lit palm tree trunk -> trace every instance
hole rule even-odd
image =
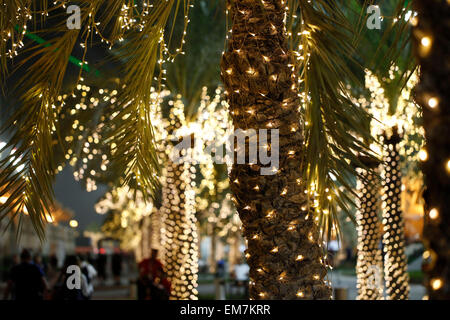
[[[165,180],[163,183],[163,220],[164,228],[162,233],[163,237],[162,242],[165,260],[165,266],[168,276],[171,281],[172,285],[171,299],[182,300],[192,300],[197,299],[198,254],[197,222],[195,217],[194,204],[195,199],[191,185],[191,177],[190,166],[188,163],[176,164],[168,159],[164,174]]]
[[[383,177],[382,181],[383,187],[383,228],[384,272],[386,291],[386,298],[390,300],[403,300],[408,299],[409,293],[409,276],[407,272],[407,261],[405,251],[405,233],[404,221],[401,206],[401,181],[400,158],[398,150],[398,143],[401,139],[395,131],[391,138],[385,137],[385,159]]]
[[[159,249],[161,245],[161,236],[162,220],[161,211],[154,208],[149,218],[150,218],[150,222],[149,231],[150,234],[149,239],[149,254],[151,250],[152,249]]]
[[[304,137],[299,110],[298,90],[295,86],[295,78],[293,70],[294,58],[287,46],[284,19],[286,2],[278,0],[255,1],[251,0],[231,0],[228,7],[233,23],[232,34],[228,44],[228,48],[222,59],[221,69],[231,115],[235,129],[279,129],[279,170],[273,175],[260,175],[259,164],[234,164],[230,173],[231,187],[238,212],[243,224],[243,233],[248,243],[247,258],[250,269],[250,299],[330,299],[331,290],[324,280],[327,273],[322,261],[323,251],[319,243],[319,233],[305,193],[305,184],[299,179],[302,175],[301,166]]]
[[[380,247],[381,236],[378,215],[380,208],[380,203],[381,187],[375,172],[371,172],[365,169],[358,169],[366,180],[364,181],[358,181],[359,203],[358,210],[356,217],[358,237],[358,243],[357,247],[358,251],[356,268],[357,272],[357,276],[358,300],[379,300],[383,298],[382,271],[382,253]]]
[[[149,258],[151,253],[151,249],[156,249],[162,252],[161,247],[161,231],[162,227],[161,212],[155,208],[153,208],[151,213],[143,219],[142,232],[141,230],[142,236],[141,241],[142,259]]]
[[[418,23],[414,29],[415,43],[415,50],[421,69],[420,83],[416,89],[417,99],[423,110],[423,123],[425,130],[428,156],[422,167],[425,178],[426,190],[424,196],[426,204],[426,210],[423,236],[426,249],[425,254],[426,260],[423,266],[426,272],[425,281],[429,299],[438,300],[450,300],[450,208],[449,204],[450,184],[450,105],[450,91],[449,87],[450,67],[448,61],[450,54],[450,28],[447,20],[450,15],[450,7],[448,1],[443,0],[439,1],[415,0],[415,9],[418,13]]]

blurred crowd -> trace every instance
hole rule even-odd
[[[137,263],[133,255],[128,255],[117,250],[108,254],[102,250],[96,256],[89,254],[70,255],[66,256],[63,263],[59,263],[55,255],[43,259],[40,254],[32,254],[31,250],[24,249],[19,256],[12,256],[3,278],[6,282],[3,292],[3,299],[20,300],[91,300],[95,289],[100,290],[96,297],[98,298],[105,286],[118,286],[120,291],[130,285],[130,297],[140,300],[169,300],[171,293],[172,284],[167,275],[164,264],[158,258],[158,250],[152,248],[150,256]],[[234,288],[238,291],[244,290],[244,297],[248,297],[248,280],[249,268],[244,259],[240,259],[231,270],[227,270],[225,261],[221,258],[216,264],[214,277],[222,286],[226,283],[231,284],[231,294]]]
[[[6,277],[7,281],[6,287],[3,294],[3,299],[22,300],[87,300],[91,298],[94,290],[93,281],[98,274],[97,270],[93,266],[86,255],[70,255],[66,256],[63,267],[58,269],[58,259],[54,256],[50,257],[48,263],[44,263],[42,257],[38,254],[33,256],[29,250],[23,249],[19,257],[13,256],[12,266],[9,270]],[[69,289],[67,285],[69,278],[72,274],[67,272],[69,270],[74,270],[72,275],[79,277],[73,281],[74,287]]]
[[[171,284],[167,277],[162,262],[157,258],[158,250],[152,250],[150,257],[136,264],[134,257],[129,257],[117,251],[110,255],[104,254],[98,254],[95,260],[91,254],[67,255],[62,266],[58,268],[58,260],[55,255],[43,260],[40,254],[32,254],[30,250],[24,249],[19,256],[12,256],[6,274],[2,276],[6,281],[6,286],[3,292],[3,299],[20,300],[90,300],[94,292],[94,283],[98,285],[104,285],[109,273],[111,274],[115,285],[122,285],[123,267],[129,262],[139,269],[136,281],[137,300],[168,300],[171,292]]]

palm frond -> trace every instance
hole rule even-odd
[[[10,217],[16,219],[23,212],[28,214],[35,229],[41,239],[45,238],[44,226],[50,214],[50,209],[53,204],[53,183],[55,174],[54,145],[53,132],[57,131],[58,124],[55,120],[54,102],[62,86],[65,73],[70,55],[77,40],[80,30],[70,30],[66,28],[64,23],[64,27],[58,26],[64,32],[56,34],[44,44],[35,46],[24,51],[28,55],[21,60],[17,70],[23,71],[27,66],[26,71],[16,84],[16,89],[20,95],[20,105],[12,115],[2,126],[0,133],[5,133],[12,136],[2,150],[8,153],[0,162],[0,185],[3,189],[0,194],[5,195],[9,191],[8,200],[0,206],[0,218]]]
[[[384,1],[380,3],[380,8],[383,15],[383,20],[381,26],[382,30],[372,30],[363,27],[358,35],[357,48],[357,58],[362,65],[373,73],[380,79],[387,79],[382,83],[386,95],[390,103],[390,112],[395,113],[397,102],[399,95],[414,72],[417,64],[413,56],[411,48],[411,21],[414,17],[411,1],[399,0],[393,1]],[[366,12],[367,4],[361,4],[355,0],[354,1],[355,12],[349,11],[349,19],[356,21],[356,19],[361,20],[355,11],[361,10],[361,14]],[[391,79],[391,73],[393,68],[399,69],[400,73],[395,75],[395,79]]]
[[[167,65],[167,79],[165,82],[167,88],[174,94],[180,94],[185,102],[185,111],[187,120],[195,117],[196,113],[201,97],[202,90],[204,86],[215,89],[220,83],[220,60],[223,49],[223,40],[225,33],[225,11],[221,2],[198,1],[192,12],[191,12],[189,29],[186,37],[185,54],[180,56],[172,63]],[[177,34],[182,34],[181,24],[178,24]],[[179,43],[180,39],[175,39],[175,43]]]
[[[0,76],[0,83],[2,83],[3,78],[7,75],[8,67],[8,60],[16,55],[19,48],[23,46],[23,40],[26,29],[27,23],[31,16],[31,0],[3,0],[0,4],[0,68],[1,69]]]
[[[189,0],[171,0],[155,3],[149,13],[142,16],[139,30],[133,30],[127,34],[127,41],[125,46],[121,46],[118,50],[118,57],[125,62],[123,83],[125,84],[118,96],[116,105],[118,112],[113,118],[115,129],[111,131],[105,142],[110,143],[112,147],[111,151],[113,155],[112,166],[123,173],[121,184],[134,185],[144,191],[145,195],[149,189],[154,193],[150,195],[154,197],[158,186],[157,176],[159,169],[152,125],[151,112],[155,100],[150,89],[155,82],[154,76],[156,67],[160,67],[159,81],[163,76],[162,62],[165,54],[164,30],[175,7],[177,9],[182,2],[184,7],[184,14],[187,14],[190,2]],[[175,10],[175,16],[179,10]]]
[[[364,110],[352,102],[348,86],[349,83],[359,83],[352,70],[358,66],[352,58],[355,53],[354,41],[355,33],[351,25],[340,9],[337,1],[323,1],[292,0],[290,6],[292,10],[291,15],[296,15],[300,18],[290,24],[293,49],[298,50],[297,63],[299,85],[303,91],[302,96],[305,119],[306,148],[304,178],[309,184],[311,192],[315,197],[318,216],[323,236],[330,238],[334,230],[339,236],[339,221],[337,215],[339,207],[351,217],[349,208],[353,203],[354,190],[352,180],[356,174],[353,164],[361,164],[357,154],[373,157],[369,147],[372,140],[366,126],[371,117]]]
[[[152,4],[148,1],[139,2],[139,8],[132,0],[109,1],[93,1],[81,0],[76,3],[81,9],[81,30],[67,28],[63,18],[53,27],[39,31],[48,36],[52,36],[51,40],[23,51],[28,55],[21,60],[18,70],[26,70],[17,87],[22,96],[20,108],[3,124],[2,132],[13,133],[3,150],[11,153],[0,161],[0,185],[2,194],[10,193],[7,201],[1,208],[1,218],[12,213],[15,217],[23,210],[27,211],[39,235],[44,238],[44,224],[53,202],[52,184],[54,179],[56,162],[53,149],[55,142],[53,133],[58,132],[54,103],[61,90],[68,62],[77,40],[81,37],[84,50],[81,60],[82,67],[86,64],[85,59],[89,39],[96,34],[111,46],[128,31],[129,42],[119,50],[126,61],[124,81],[126,85],[118,98],[118,112],[113,120],[116,126],[105,142],[110,144],[114,154],[113,165],[123,176],[122,183],[134,184],[145,190],[154,190],[158,183],[156,178],[157,162],[154,146],[150,115],[152,100],[150,89],[153,81],[155,66],[162,59],[164,51],[164,29],[174,6],[184,3],[184,14],[187,15],[190,0],[171,0]],[[135,14],[137,19],[130,19]],[[46,0],[41,1],[46,6]]]

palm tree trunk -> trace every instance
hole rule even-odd
[[[149,253],[150,255],[152,249],[160,249],[161,243],[161,234],[162,222],[161,211],[154,208],[149,218],[150,218],[149,234]]]
[[[189,163],[176,164],[168,159],[164,174],[165,180],[163,183],[163,208],[162,206],[164,228],[162,234],[162,243],[164,251],[165,268],[172,285],[171,299],[180,300],[197,300],[198,252],[197,223],[193,206],[195,199],[191,186],[191,175]]]
[[[234,164],[230,173],[231,187],[238,212],[243,224],[243,233],[248,243],[247,256],[250,269],[250,299],[330,299],[331,290],[324,280],[327,272],[322,260],[324,253],[320,245],[319,234],[307,196],[305,183],[301,180],[302,172],[301,166],[304,143],[303,128],[299,111],[298,90],[295,86],[295,78],[293,70],[294,57],[287,47],[284,18],[286,4],[278,0],[255,1],[251,0],[232,0],[227,4],[233,23],[232,33],[227,50],[223,56],[221,66],[222,79],[225,86],[229,108],[235,129],[279,129],[279,170],[273,175],[260,175],[261,163],[253,164]]]
[[[450,105],[450,89],[449,85],[450,67],[448,60],[450,53],[450,27],[448,21],[450,14],[450,7],[448,1],[444,0],[437,1],[417,0],[413,3],[418,14],[418,23],[414,31],[415,50],[421,69],[420,83],[416,89],[417,100],[423,110],[423,123],[425,130],[428,158],[423,164],[423,170],[427,189],[424,194],[426,205],[423,237],[426,248],[425,255],[426,259],[423,268],[426,272],[425,281],[429,299],[438,300],[450,300],[450,208],[449,204],[450,184]]]
[[[358,189],[360,196],[358,210],[356,217],[357,224],[358,240],[357,248],[358,252],[356,269],[357,275],[358,300],[379,300],[383,299],[382,271],[383,270],[382,261],[382,253],[380,247],[381,236],[379,219],[381,187],[377,176],[376,171],[372,172],[365,169],[357,169],[362,171],[361,173],[365,180],[363,181],[358,181]]]
[[[390,300],[407,300],[409,295],[409,276],[407,272],[407,260],[405,252],[405,230],[403,214],[401,208],[401,181],[400,158],[398,145],[401,139],[394,129],[394,134],[389,138],[385,137],[385,152],[384,175],[382,181],[384,193],[383,194],[383,228],[384,272],[386,291],[386,298]]]

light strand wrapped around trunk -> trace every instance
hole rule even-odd
[[[401,138],[394,129],[393,135],[389,138],[385,137],[385,146],[384,155],[385,159],[382,183],[383,187],[383,232],[384,272],[386,291],[386,298],[389,300],[407,300],[409,295],[409,276],[407,272],[407,260],[405,252],[405,230],[403,214],[401,208],[401,181],[400,158],[398,148],[398,144]]]
[[[380,224],[378,217],[381,207],[381,203],[380,199],[381,193],[381,187],[376,168],[372,168],[373,172],[367,169],[358,168],[362,176],[366,180],[358,180],[357,187],[359,195],[358,204],[358,211],[356,216],[358,237],[357,251],[358,249],[356,270],[357,276],[358,300],[379,300],[383,299],[383,273],[382,254],[380,246],[381,239]]]
[[[250,299],[331,299],[331,290],[325,280],[327,272],[323,262],[324,252],[320,244],[320,237],[311,204],[306,193],[306,184],[302,179],[302,162],[304,146],[303,125],[299,111],[299,102],[294,69],[294,58],[287,45],[286,29],[284,21],[287,3],[279,0],[256,1],[252,0],[232,0],[227,3],[233,24],[227,50],[222,57],[221,71],[234,128],[244,130],[279,129],[279,167],[274,169],[274,175],[261,175],[260,170],[263,166],[261,162],[244,164],[234,164],[230,173],[230,181],[234,201],[243,224],[243,233],[248,243],[246,255],[250,270]],[[269,142],[265,147],[270,150],[271,146]]]

